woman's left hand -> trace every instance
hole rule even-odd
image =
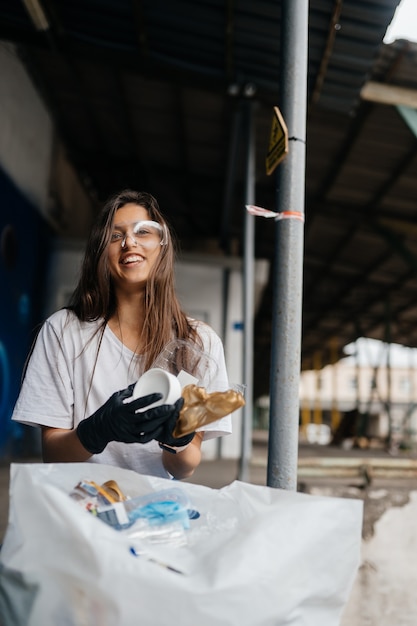
[[[179,415],[184,403],[184,399],[180,398],[174,405],[174,411],[169,416],[162,426],[161,430],[157,437],[157,439],[163,449],[165,449],[170,452],[175,453],[175,447],[183,447],[189,444],[193,439],[195,434],[194,432],[180,437],[174,437],[173,432],[175,428]]]

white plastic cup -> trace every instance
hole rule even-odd
[[[140,377],[133,390],[132,400],[154,393],[161,393],[163,398],[139,410],[140,412],[156,406],[168,404],[174,404],[181,396],[181,385],[176,376],[160,368],[151,368]]]

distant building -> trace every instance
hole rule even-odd
[[[391,366],[386,363],[366,365],[359,358],[357,364],[350,358],[318,370],[303,371],[300,378],[300,423],[304,426],[310,422],[329,424],[334,435],[346,415],[355,416],[355,436],[361,437],[385,439],[390,438],[409,444],[417,441],[417,368],[411,361],[409,365],[395,363]]]
[[[338,432],[338,443],[350,437],[393,442],[413,447],[417,446],[417,351],[401,346],[393,345],[388,348],[387,344],[363,338],[347,348],[354,355],[343,359],[333,365],[301,372],[300,381],[300,430],[304,436],[309,429],[311,438],[322,439],[321,443],[326,443],[325,430],[310,428],[309,424],[326,425],[329,440],[334,439]],[[267,429],[269,421],[269,398],[265,396],[257,400],[254,424],[255,428]]]

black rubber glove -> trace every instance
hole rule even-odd
[[[171,414],[165,422],[158,437],[156,437],[160,445],[160,447],[172,453],[176,453],[177,452],[170,447],[182,447],[191,442],[195,434],[195,432],[177,438],[173,436],[173,432],[182,407],[184,403],[184,399],[180,398],[173,406],[175,410]]]
[[[116,392],[90,417],[81,421],[77,427],[77,434],[83,446],[93,454],[101,453],[109,442],[114,441],[129,443],[146,443],[153,439],[158,438],[163,425],[173,412],[173,405],[162,405],[137,413],[135,412],[161,399],[161,394],[157,393],[138,398],[125,404],[123,400],[131,396],[135,385],[134,383],[126,389]],[[178,415],[175,410],[174,415]]]

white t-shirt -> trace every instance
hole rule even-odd
[[[70,429],[76,427],[81,420],[92,415],[115,392],[123,389],[138,380],[138,361],[134,353],[123,345],[107,325],[100,343],[101,332],[96,332],[102,320],[95,322],[81,322],[73,312],[64,309],[52,314],[44,323],[39,333],[29,362],[20,393],[13,412],[12,420],[31,425]],[[157,442],[153,440],[146,444],[110,442],[102,453],[92,456],[88,461],[107,464],[134,470],[140,473],[165,477],[169,476],[162,464],[162,453]],[[203,342],[204,352],[210,355],[211,372],[207,372],[207,391],[227,390],[228,382],[222,342],[213,329],[203,322],[194,322]],[[205,431],[204,439],[231,433],[231,419],[230,415],[200,429]],[[199,384],[206,386],[204,379]]]

